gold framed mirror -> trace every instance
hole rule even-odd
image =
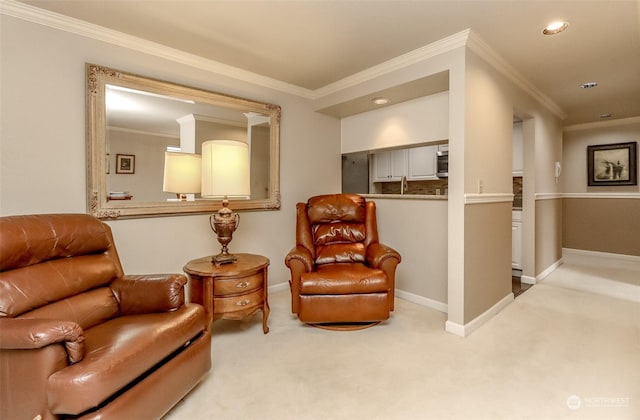
[[[279,157],[280,106],[221,94],[137,75],[93,64],[87,64],[87,205],[89,213],[101,219],[109,219],[201,213],[211,213],[221,208],[221,199],[207,199],[194,194],[191,201],[182,201],[175,198],[176,194],[163,191],[164,156],[166,152],[181,152],[200,154],[202,142],[214,139],[240,140],[249,144],[251,194],[248,199],[231,199],[234,210],[272,210],[280,208]]]

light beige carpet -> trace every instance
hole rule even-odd
[[[213,328],[212,372],[166,416],[166,420],[189,419],[248,420],[385,419],[640,419],[640,307],[639,303],[541,283],[532,287],[496,316],[465,339],[444,332],[445,314],[399,299],[390,320],[370,329],[352,332],[333,332],[305,326],[290,314],[289,292],[280,292],[271,295],[270,333],[262,335],[260,314],[243,321],[215,321]]]

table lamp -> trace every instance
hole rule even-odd
[[[228,245],[231,241],[233,233],[239,225],[239,215],[229,208],[229,198],[244,199],[250,198],[250,176],[249,147],[246,142],[234,140],[209,140],[202,143],[202,176],[201,195],[205,198],[222,198],[222,209],[210,216],[210,225],[222,247],[220,254],[213,256],[212,261],[218,265],[236,262],[238,257],[228,252]]]
[[[180,201],[194,201],[194,195],[201,192],[201,156],[196,154],[176,152],[165,152],[164,172],[163,183],[163,191],[168,192],[175,193]]]

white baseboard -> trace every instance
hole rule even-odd
[[[514,293],[509,293],[503,298],[486,311],[465,325],[461,325],[448,320],[445,324],[445,331],[462,337],[466,337],[489,320],[507,306],[514,301]]]
[[[521,278],[521,283],[530,284],[535,285],[537,282],[535,277],[528,276],[522,275]]]
[[[563,264],[563,259],[562,257],[554,263],[541,273],[535,277],[535,282],[539,282],[545,278],[558,268],[560,266]]]
[[[397,297],[411,302],[423,306],[445,313],[448,313],[448,304],[441,302],[421,296],[408,292],[402,290],[396,289],[395,294]]]
[[[285,290],[289,290],[289,283],[287,282],[283,282],[273,285],[268,286],[268,293],[276,293]]]
[[[595,251],[577,249],[567,248],[562,249],[563,254],[570,255],[577,255],[589,257],[597,257],[610,259],[630,261],[633,262],[640,262],[640,256],[621,254],[610,253]]]

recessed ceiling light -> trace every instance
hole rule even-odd
[[[388,103],[389,101],[387,98],[379,97],[380,98],[376,98],[372,99],[372,102],[377,105],[384,105]]]
[[[568,22],[564,21],[557,21],[550,24],[543,29],[542,32],[545,35],[554,35],[559,33],[562,32],[568,28],[569,24]]]
[[[585,89],[589,89],[594,88],[598,86],[598,82],[592,81],[594,82],[587,82],[580,85],[580,88]]]

